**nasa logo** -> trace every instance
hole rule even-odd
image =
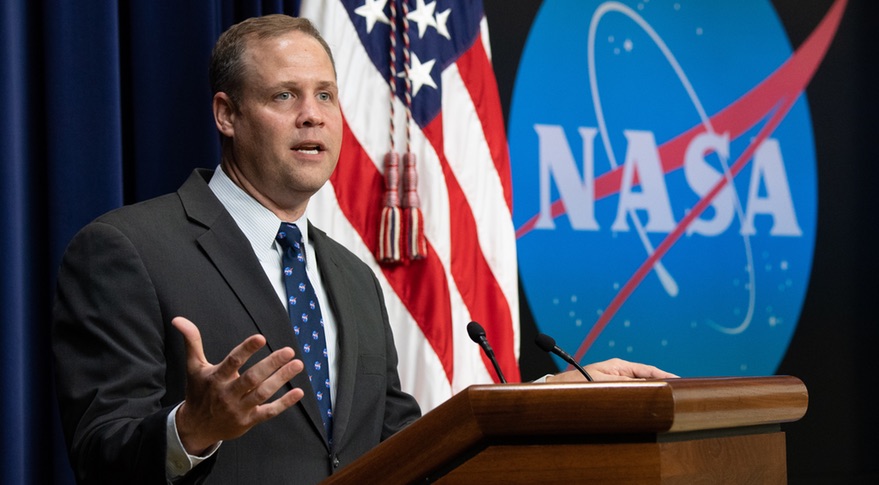
[[[608,1],[546,0],[538,13],[522,55],[511,104],[509,131],[520,273],[526,298],[540,330],[553,335],[562,347],[576,350],[575,359],[593,361],[616,357],[653,363],[682,375],[754,375],[774,373],[794,332],[809,280],[816,228],[817,178],[811,119],[803,90],[826,52],[846,3],[838,0],[807,41],[794,53],[769,0],[710,2],[675,0]]]

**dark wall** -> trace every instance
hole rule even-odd
[[[877,236],[874,195],[877,191],[877,121],[879,78],[873,65],[879,58],[879,7],[871,0],[856,0],[849,3],[833,44],[807,90],[815,137],[819,183],[818,227],[812,275],[799,324],[787,353],[776,373],[797,376],[805,382],[810,394],[809,410],[803,420],[782,426],[787,433],[789,480],[791,484],[846,483],[879,483],[878,446],[874,444],[879,428],[879,414],[869,395],[875,371],[879,369],[870,352],[879,342],[879,326],[873,310],[877,291],[873,285],[879,259],[873,246]],[[541,3],[533,1],[484,0],[491,36],[493,60],[506,119],[519,57],[532,21]],[[826,13],[833,1],[773,0],[773,4],[786,30],[793,48],[798,47]],[[533,378],[553,369],[553,362],[533,345],[534,323],[522,294],[522,378]]]
[[[876,295],[875,276],[879,263],[873,243],[877,240],[875,192],[877,150],[875,129],[878,121],[877,74],[873,66],[879,54],[876,29],[879,25],[879,11],[875,2],[863,0],[849,3],[837,36],[820,69],[807,89],[815,133],[819,180],[818,228],[812,277],[800,321],[788,352],[777,372],[799,376],[806,384],[810,393],[810,406],[805,419],[787,426],[791,483],[827,483],[836,478],[846,478],[835,483],[875,483],[879,475],[875,440],[879,427],[875,404],[871,404],[871,379],[878,368],[870,349],[879,341],[879,329],[874,308]],[[775,1],[780,18],[786,25],[792,45],[798,45],[831,3],[823,1],[804,9],[799,1]]]

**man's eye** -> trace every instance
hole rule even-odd
[[[319,94],[319,99],[326,101],[331,99],[331,95],[328,93],[324,92]]]
[[[281,100],[288,100],[292,98],[292,94],[288,92],[282,92],[284,93],[279,93],[276,97],[276,99]]]

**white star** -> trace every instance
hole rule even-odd
[[[384,13],[384,10],[387,0],[365,0],[364,4],[353,11],[366,19],[367,29],[367,33],[370,33],[376,22],[381,22],[385,24],[390,24],[389,20]]]
[[[418,24],[419,38],[422,38],[428,27],[429,26],[437,27],[436,22],[433,16],[435,10],[436,4],[435,2],[425,5],[424,0],[418,0],[416,10],[412,11],[407,15],[407,19],[414,21]]]
[[[435,14],[436,24],[436,29],[439,34],[446,38],[450,40],[451,39],[450,34],[448,30],[446,25],[448,17],[451,12],[451,9],[446,9],[448,10]]]
[[[430,73],[435,63],[435,60],[430,60],[425,63],[421,63],[416,54],[412,52],[411,61],[411,66],[408,73],[413,86],[413,97],[415,97],[422,86],[427,85],[437,90],[437,86],[433,80]]]

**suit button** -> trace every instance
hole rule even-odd
[[[340,462],[337,456],[333,454],[332,459],[332,464],[333,468],[337,468],[340,466]]]

